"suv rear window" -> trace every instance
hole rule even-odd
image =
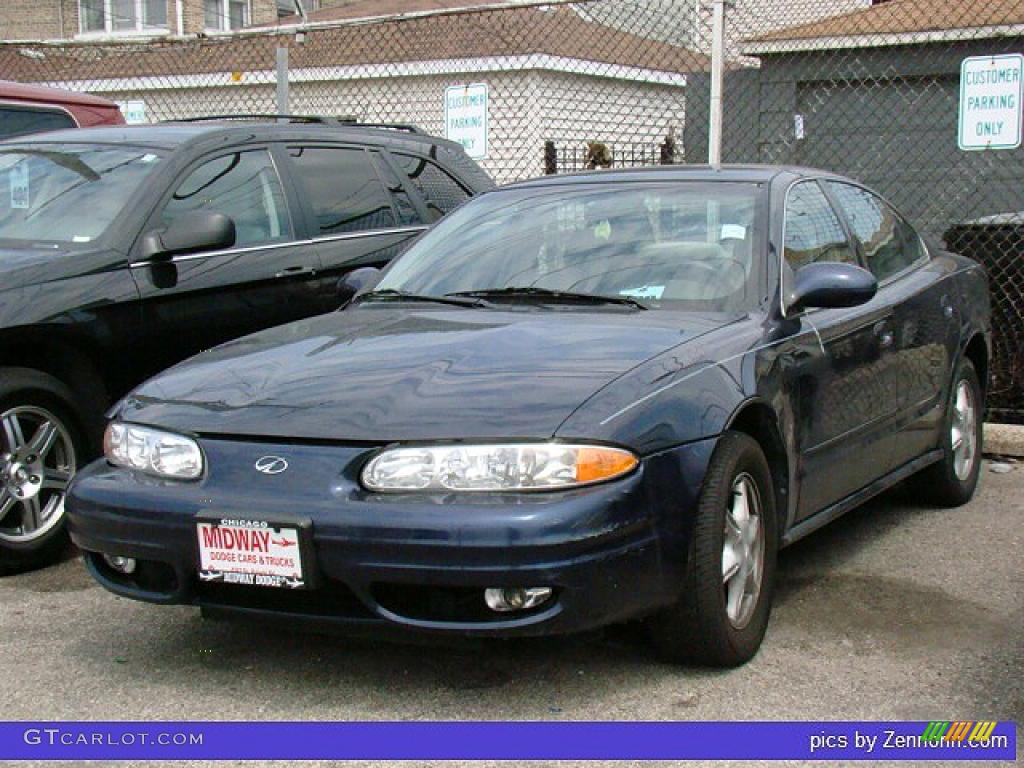
[[[74,121],[66,112],[60,110],[8,105],[0,105],[0,140],[27,134],[77,127]]]
[[[458,182],[433,162],[420,157],[395,152],[394,156],[400,167],[421,193],[428,209],[428,219],[432,222],[442,217],[470,197],[469,192]]]

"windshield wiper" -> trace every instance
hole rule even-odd
[[[445,296],[454,298],[461,297],[472,297],[489,299],[506,297],[517,298],[534,298],[540,301],[546,301],[591,304],[611,304],[628,306],[642,310],[650,309],[646,305],[634,299],[623,296],[613,296],[563,291],[532,286],[510,286],[510,287],[463,291],[445,294]]]
[[[390,301],[427,302],[464,307],[487,307],[487,302],[481,299],[461,298],[454,296],[435,296],[415,293],[394,289],[381,289],[367,292],[354,298],[352,304],[362,303],[360,302],[377,300]]]

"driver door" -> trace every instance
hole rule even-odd
[[[301,217],[293,215],[295,201],[278,174],[270,148],[237,149],[201,159],[179,177],[143,232],[167,226],[180,215],[202,209],[222,213],[232,218],[236,229],[236,243],[228,249],[178,255],[166,260],[132,258],[132,271],[141,292],[150,370],[158,370],[217,344],[259,330],[314,314],[318,311],[316,278],[319,264],[300,224]]]
[[[849,496],[884,474],[888,467],[882,432],[886,419],[893,413],[892,312],[882,299],[876,297],[870,303],[854,308],[808,310],[800,319],[814,330],[824,359],[798,374],[794,380],[799,450],[800,493],[796,519],[801,520]],[[783,297],[797,269],[818,260],[860,264],[849,233],[816,180],[795,183],[786,198],[783,276]]]

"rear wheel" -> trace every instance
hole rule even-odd
[[[743,433],[725,432],[716,448],[704,481],[688,557],[684,590],[678,602],[653,618],[649,623],[652,639],[662,654],[671,660],[715,666],[737,666],[754,657],[766,632],[773,591],[778,540],[773,487],[767,462],[757,442]]]
[[[57,380],[43,373],[27,369],[0,368],[0,574],[14,573],[48,564],[58,558],[68,546],[65,524],[65,500],[68,483],[79,466],[82,448],[71,393]]]
[[[947,406],[942,439],[943,458],[914,477],[914,488],[930,502],[938,506],[952,507],[962,505],[971,499],[977,486],[980,474],[983,439],[983,394],[977,374],[971,361],[965,358],[955,373]]]

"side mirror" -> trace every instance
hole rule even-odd
[[[856,265],[837,262],[818,262],[806,265],[795,272],[792,290],[787,298],[786,307],[787,312],[797,312],[809,308],[837,308],[858,306],[870,301],[876,294],[878,286],[876,278],[868,271]]]
[[[179,217],[164,229],[151,231],[144,236],[142,244],[142,256],[149,259],[165,256],[228,248],[235,244],[236,232],[234,223],[230,217],[220,213],[204,211],[193,211]]]
[[[373,287],[381,277],[381,270],[374,267],[362,267],[351,271],[339,280],[336,288],[337,296],[343,303],[347,303],[359,292]]]

